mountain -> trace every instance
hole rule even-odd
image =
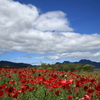
[[[65,61],[62,63],[58,62],[54,64],[62,64],[66,63],[65,64],[71,63],[80,64],[84,64],[82,65],[87,64],[89,64],[95,66],[95,68],[100,68],[100,62],[95,62],[90,60],[84,59],[82,59],[78,62],[73,62]]]
[[[9,67],[9,66],[13,68],[24,68],[29,67],[27,66],[33,67],[31,64],[22,63],[18,63],[7,61],[0,61],[0,67]],[[96,62],[89,60],[85,59],[81,59],[81,60],[77,62],[73,62],[65,61],[61,63],[59,62],[54,63],[57,64],[66,64],[71,63],[80,64],[84,64],[82,65],[87,64],[89,64],[95,66],[95,68],[100,68],[100,62]],[[35,68],[37,66],[34,65]]]
[[[21,63],[16,63],[8,61],[0,61],[0,67],[6,67],[19,68],[25,68],[29,66],[32,67],[32,65],[31,64]]]

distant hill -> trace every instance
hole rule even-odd
[[[90,60],[84,59],[82,59],[78,62],[73,62],[65,61],[61,63],[59,62],[54,63],[57,64],[65,64],[63,63],[67,64],[69,63],[82,64],[90,64],[94,66],[96,67],[94,68],[100,68],[100,62],[95,62]]]
[[[1,68],[4,67],[8,68],[6,67],[19,68],[25,68],[29,66],[32,67],[32,65],[30,64],[22,63],[18,63],[7,61],[0,61],[0,66]]]
[[[7,61],[0,61],[0,67],[3,68],[1,67],[6,67],[6,68],[10,66],[10,67],[15,68],[25,68],[29,66],[31,67],[35,66],[33,67],[37,67],[37,66],[29,64],[23,63],[18,63]],[[100,62],[95,62],[90,60],[84,59],[79,60],[81,61],[75,62],[65,61],[61,63],[59,62],[54,63],[57,64],[65,64],[63,63],[67,64],[69,63],[82,64],[90,64],[94,66],[96,67],[94,68],[100,68]]]

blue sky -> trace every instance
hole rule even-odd
[[[81,59],[88,59],[99,62],[100,60],[100,7],[100,0],[0,0],[0,60],[3,60],[15,62],[23,62],[33,64],[48,63],[63,62],[64,60],[69,61],[77,61]]]

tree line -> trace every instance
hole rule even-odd
[[[66,64],[47,64],[43,63],[37,68],[42,69],[47,69],[51,70],[64,71],[68,72],[69,71],[73,72],[76,71],[80,71],[78,72],[83,71],[88,71],[89,72],[94,70],[95,66],[88,64],[83,65],[83,64],[67,63],[69,64],[64,63]]]

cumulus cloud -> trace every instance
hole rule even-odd
[[[50,46],[51,46],[54,41],[55,41],[54,38],[56,37],[52,36],[52,32],[43,32],[46,31],[72,31],[73,29],[69,27],[69,23],[66,17],[65,18],[65,13],[60,11],[48,12],[44,14],[39,15],[39,12],[37,8],[33,5],[29,5],[21,4],[21,3],[10,0],[0,0],[0,49],[3,50],[14,50],[30,52],[43,52],[48,51],[50,47],[48,47],[48,49],[45,48],[49,41]],[[44,49],[42,50],[40,49],[44,47]],[[5,45],[2,45],[3,44]]]
[[[66,14],[64,12],[58,11],[51,11],[53,12],[48,12],[44,14],[40,15],[36,23],[35,28],[41,31],[49,31],[47,30],[51,31],[55,30],[60,31],[73,31],[73,29],[69,27],[69,23],[67,17],[66,19]]]
[[[34,58],[30,55],[27,55],[20,57],[14,60],[21,59],[27,59]]]
[[[74,58],[78,60],[83,59],[88,59],[98,61],[100,61],[100,51],[96,52],[92,52],[86,51],[88,52],[76,52],[68,53],[64,53],[52,55],[50,56],[51,55],[47,56],[42,56],[42,58],[45,58],[51,60],[58,60],[64,57],[67,58]]]
[[[70,27],[70,24],[67,18],[65,13],[61,11],[56,11],[48,12],[43,14],[39,14],[39,12],[37,8],[33,5],[28,5],[19,3],[12,0],[0,0],[0,50],[6,51],[5,50],[11,51],[15,50],[18,51],[22,51],[30,53],[39,53],[41,54],[49,52],[50,53],[57,53],[59,54],[54,57],[50,56],[48,56],[48,58],[53,59],[60,59],[61,57],[57,56],[60,54],[58,53],[65,54],[63,53],[68,53],[67,56],[76,57],[74,56],[78,57],[78,55],[82,56],[86,55],[83,53],[81,55],[81,52],[84,52],[91,51],[91,55],[92,55],[93,52],[92,51],[98,50],[100,50],[100,35],[96,33],[94,34],[89,34],[91,35],[85,34],[75,33],[73,29],[73,28]],[[79,52],[77,53],[72,53],[74,52]],[[98,57],[98,56],[96,53],[95,55]]]
[[[0,52],[0,54],[3,54],[5,52]]]

